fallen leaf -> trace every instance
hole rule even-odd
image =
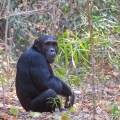
[[[8,96],[11,98],[15,98],[15,96],[13,94],[9,93],[8,92]]]
[[[118,72],[117,72],[112,71],[108,72],[108,74],[114,76],[112,77],[118,78],[119,74]]]
[[[11,117],[7,114],[1,113],[0,116],[0,118],[5,119],[9,119]]]

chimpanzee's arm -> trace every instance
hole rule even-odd
[[[36,52],[36,53],[33,54],[32,52],[33,55],[31,55],[32,57],[32,59],[30,59],[29,64],[31,65],[30,69],[29,73],[30,71],[31,78],[33,82],[33,83],[37,89],[37,90],[41,92],[42,91],[46,89],[52,88],[50,89],[52,89],[58,94],[60,94],[63,88],[62,81],[58,79],[57,79],[52,75],[51,75],[48,64],[47,63],[45,57],[41,54]]]
[[[72,93],[71,89],[67,84],[62,81],[57,77],[55,76],[56,79],[61,81],[62,83],[62,90],[60,94],[61,95],[66,97],[65,105],[64,106],[65,108],[69,108],[73,106],[74,101],[75,97],[74,93]]]
[[[59,80],[61,79],[56,76],[53,77],[56,79],[56,80],[61,82],[62,84],[62,88],[61,93],[58,93],[63,96],[68,96],[72,95],[71,88],[65,83],[61,80]]]
[[[33,54],[32,57],[31,61],[29,61],[31,66],[30,71],[31,78],[35,86],[38,90],[39,91],[40,91],[51,88],[52,89],[58,94],[60,94],[64,96],[70,96],[72,93],[70,87],[69,87],[61,80],[57,77],[53,75],[51,75],[49,66],[48,65],[45,58],[42,54],[36,52],[36,53]]]
[[[72,106],[74,101],[74,96],[71,91],[70,87],[57,77],[53,75],[51,75],[49,66],[48,65],[45,58],[44,57],[44,56],[38,53],[39,54],[32,55],[33,60],[32,58],[30,62],[31,66],[30,71],[31,78],[33,82],[33,83],[37,89],[37,90],[41,92],[42,91],[46,89],[50,89],[50,88],[52,89],[58,94],[65,96],[66,98],[65,106],[68,107]],[[68,102],[69,100],[71,105],[68,105]]]

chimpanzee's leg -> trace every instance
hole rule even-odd
[[[47,90],[43,92],[38,96],[31,101],[30,110],[37,112],[54,112],[57,107],[60,109],[60,101],[58,97],[57,96],[56,92],[54,90],[50,89]]]

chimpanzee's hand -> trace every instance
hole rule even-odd
[[[74,93],[70,96],[66,97],[66,99],[65,103],[64,108],[69,108],[73,106],[74,101],[75,97]]]

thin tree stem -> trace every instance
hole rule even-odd
[[[90,5],[89,0],[87,0],[86,3],[86,9],[88,17],[88,24],[90,33],[91,47],[91,56],[92,70],[91,68],[92,72],[91,70],[92,74],[91,78],[92,80],[92,91],[93,105],[93,119],[95,119],[96,110],[95,97],[96,97],[95,92],[95,62],[94,49],[94,44],[93,33],[93,29],[91,21],[90,9]]]

